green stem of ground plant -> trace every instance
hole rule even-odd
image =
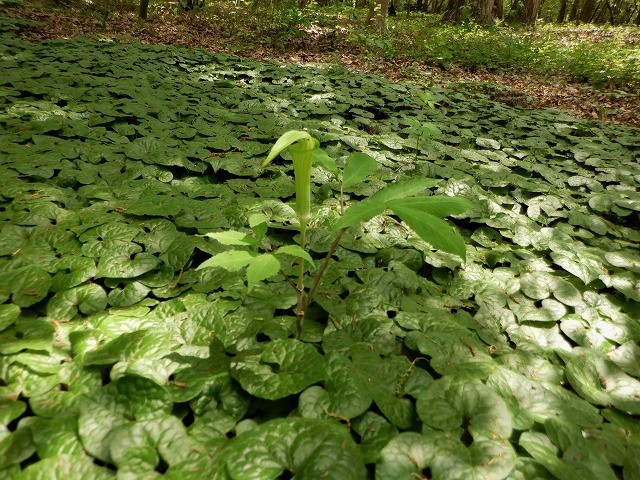
[[[303,322],[306,308],[306,304],[304,294],[304,259],[300,258],[298,261],[298,283],[296,288],[297,294],[296,322],[295,335],[295,339],[300,339]],[[306,228],[301,230],[300,246],[303,250],[305,247]]]
[[[348,229],[350,227],[345,227],[339,231],[321,265],[319,269],[314,278],[303,305],[303,316],[310,303],[312,299],[316,289],[331,259],[333,254],[337,248],[342,238]]]

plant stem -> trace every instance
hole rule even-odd
[[[327,267],[331,259],[333,254],[337,248],[342,238],[348,229],[350,227],[345,227],[339,231],[330,248],[317,273],[314,278],[308,293],[307,294],[303,307],[303,312],[307,309],[311,301],[317,287],[321,279],[323,274]]]
[[[303,321],[307,304],[304,297],[304,259],[300,258],[298,261],[298,283],[296,288],[297,294],[296,324],[295,331],[295,338],[300,340]],[[304,250],[306,241],[306,228],[302,228],[301,231],[300,247]]]

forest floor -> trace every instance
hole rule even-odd
[[[448,85],[462,83],[469,90],[477,89],[481,91],[489,85],[495,86],[504,93],[503,98],[498,97],[498,101],[517,102],[518,106],[537,108],[555,108],[567,110],[576,117],[605,120],[640,127],[640,92],[597,88],[589,84],[572,82],[562,78],[519,72],[492,71],[473,69],[452,65],[442,68],[413,60],[400,60],[392,58],[373,58],[348,46],[327,42],[321,31],[309,32],[309,36],[302,40],[298,37],[284,48],[272,48],[259,43],[233,38],[232,26],[226,26],[200,15],[182,13],[169,10],[155,12],[143,23],[134,12],[110,13],[103,26],[99,16],[84,9],[72,8],[57,9],[45,6],[0,6],[0,13],[35,21],[27,28],[22,27],[17,34],[32,41],[36,41],[83,36],[100,38],[111,37],[127,41],[137,40],[143,43],[172,45],[203,49],[211,53],[231,53],[250,58],[296,63],[300,65],[339,64],[350,70],[379,74],[393,81],[410,81],[420,84]]]

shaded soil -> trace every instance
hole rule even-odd
[[[491,90],[496,100],[513,105],[532,108],[557,108],[566,110],[577,117],[612,121],[640,127],[640,92],[604,91],[585,84],[573,83],[560,79],[520,73],[473,71],[458,67],[443,69],[419,62],[388,59],[374,59],[350,48],[341,47],[334,39],[329,39],[321,30],[312,32],[304,38],[297,38],[284,49],[275,49],[236,37],[232,27],[191,14],[176,13],[169,10],[154,13],[147,21],[142,21],[132,12],[110,13],[103,27],[98,16],[84,9],[72,8],[59,9],[23,6],[19,7],[0,7],[0,14],[32,20],[38,24],[21,28],[17,34],[31,41],[35,41],[82,36],[93,38],[115,37],[122,40],[200,48],[212,53],[231,53],[246,57],[304,64],[339,64],[352,70],[380,74],[393,81],[409,80],[416,83],[441,85],[472,81],[471,87],[481,88],[485,84],[496,85]]]

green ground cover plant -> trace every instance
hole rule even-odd
[[[333,68],[305,68],[162,46],[76,40],[29,43],[3,34],[0,53],[0,479],[78,478],[259,479],[294,478],[366,479],[636,479],[640,474],[640,216],[640,131],[629,127],[572,118],[558,111],[518,109],[461,91],[433,88],[425,98],[414,87]],[[296,338],[298,294],[282,274],[248,283],[245,274],[205,263],[228,250],[272,253],[285,248],[280,267],[295,279],[301,225],[292,162],[273,159],[275,166],[262,167],[276,139],[290,130],[307,132],[345,170],[353,155],[374,158],[377,170],[353,184],[323,168],[312,169],[305,252],[316,267],[333,251]],[[392,185],[421,185],[418,199],[463,198],[474,207],[448,218],[465,243],[466,258],[425,239],[401,212],[381,211],[346,230],[338,246],[332,247],[345,215]]]

